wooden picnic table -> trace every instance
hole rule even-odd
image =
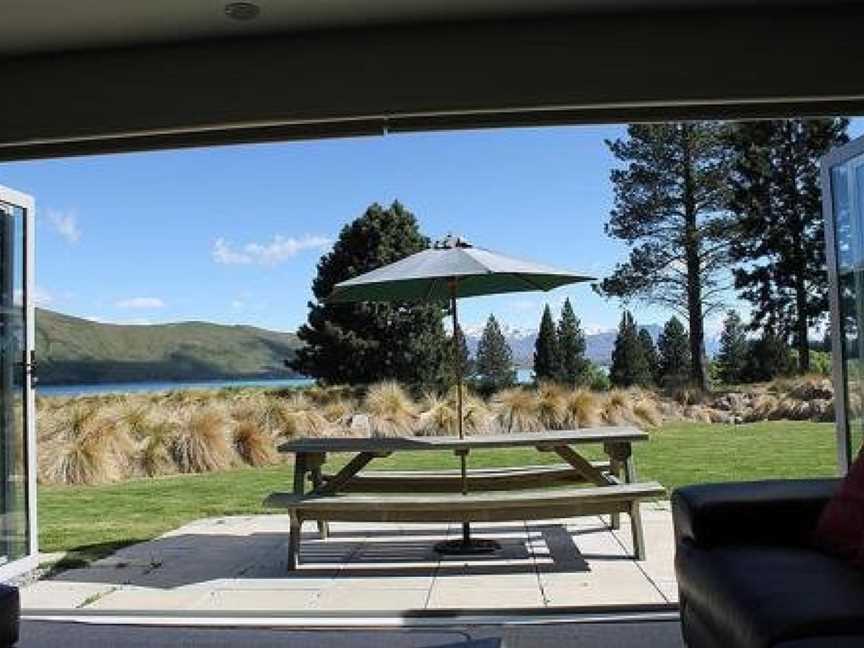
[[[268,505],[283,506],[292,511],[292,531],[289,552],[289,570],[296,566],[303,509],[310,515],[316,512],[322,539],[328,536],[327,520],[339,515],[343,519],[423,519],[458,514],[465,507],[516,507],[519,515],[543,516],[552,511],[548,499],[556,494],[570,497],[562,510],[593,512],[604,510],[611,514],[611,526],[618,529],[620,510],[630,514],[636,557],[644,559],[644,540],[638,501],[662,491],[662,486],[653,482],[638,485],[632,453],[632,443],[649,440],[648,433],[633,427],[620,426],[526,433],[458,437],[302,438],[282,444],[278,451],[295,455],[293,493],[274,493],[267,500]],[[380,471],[360,473],[373,460],[408,451],[446,451],[464,457],[477,449],[532,447],[539,452],[555,452],[565,463],[554,467],[536,466],[470,471],[466,474],[463,463],[461,479],[445,471],[402,471],[396,476]],[[533,495],[527,510],[519,496],[502,494],[499,498],[468,497],[467,484],[485,484],[493,489],[508,490],[519,489],[529,483],[549,495]],[[321,469],[333,452],[354,455],[338,472],[326,476]],[[579,452],[579,446],[600,444],[609,458],[609,462],[592,462]],[[371,485],[374,492],[402,492],[410,495],[382,499],[344,495],[345,491],[363,491]],[[541,490],[563,481],[590,484],[599,488],[566,492]],[[451,491],[455,482],[461,484],[462,496],[442,496],[420,499],[415,493]],[[478,516],[477,510],[464,512],[465,517]],[[310,481],[313,489],[307,495],[307,485]],[[395,511],[399,507],[409,507],[409,511]]]
[[[304,438],[286,442],[279,447],[279,452],[295,454],[294,494],[305,495],[307,479],[313,484],[313,492],[320,494],[335,494],[355,478],[360,471],[376,458],[386,457],[396,452],[411,451],[450,451],[457,455],[468,454],[474,450],[501,448],[532,447],[541,452],[554,452],[566,462],[583,481],[600,486],[623,482],[636,483],[636,472],[632,457],[632,443],[649,440],[648,434],[634,427],[621,426],[527,433],[471,436],[462,439],[449,436],[425,437],[382,437],[358,438],[344,437],[322,438]],[[594,465],[573,447],[587,444],[601,444],[609,458],[610,469],[608,475]],[[322,476],[322,467],[331,453],[350,453],[354,455],[336,475],[325,481]]]

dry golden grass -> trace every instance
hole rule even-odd
[[[41,448],[39,472],[41,480],[49,483],[88,484],[104,483],[121,479],[129,473],[135,448],[133,441],[114,417],[108,416],[89,406],[76,406],[65,427],[57,424],[52,434],[40,441]]]
[[[193,412],[179,428],[171,441],[171,454],[181,472],[203,472],[228,469],[232,464],[234,457],[233,449],[228,441],[231,426],[226,416],[218,408],[202,408]]]
[[[418,419],[417,407],[414,402],[401,386],[394,382],[389,381],[376,384],[370,387],[364,400],[364,408],[368,415],[373,436],[384,437],[409,436],[414,432]]]
[[[424,396],[422,403],[422,411],[419,416],[416,428],[416,433],[421,436],[433,436],[456,435],[458,430],[458,416],[456,408],[450,401],[435,394],[429,393]]]
[[[166,421],[150,427],[148,435],[139,444],[138,459],[142,473],[151,477],[176,472],[177,468],[171,455],[170,446],[171,441],[176,432],[172,424]]]
[[[596,426],[601,419],[600,408],[601,410],[600,400],[597,394],[586,389],[576,389],[566,395],[567,425],[575,428]]]
[[[568,421],[568,391],[556,383],[544,382],[539,384],[536,392],[537,406],[537,415],[542,426],[546,429],[556,430],[565,428]]]
[[[533,391],[519,387],[515,387],[497,392],[491,399],[492,407],[497,416],[500,427],[505,432],[533,432],[543,430],[543,424],[539,418],[538,401]]]
[[[237,453],[244,462],[252,466],[265,466],[279,462],[279,456],[270,435],[252,422],[243,422],[238,425],[234,432],[234,447]]]

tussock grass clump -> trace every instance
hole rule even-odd
[[[171,441],[176,432],[174,425],[166,420],[150,427],[147,436],[143,438],[139,445],[138,458],[141,471],[146,475],[150,477],[176,472],[177,467],[173,460],[170,447]]]
[[[412,399],[398,383],[388,381],[376,384],[370,387],[364,401],[364,408],[368,414],[373,436],[393,437],[398,436],[410,436],[414,431],[418,418],[416,405]]]
[[[577,389],[570,392],[567,396],[566,401],[567,425],[575,428],[596,426],[600,420],[600,405],[598,396],[589,390],[585,389]]]
[[[543,424],[540,419],[538,408],[538,399],[533,391],[517,387],[499,391],[494,395],[491,402],[493,409],[496,413],[501,429],[506,432],[531,432],[543,430]]]
[[[235,430],[233,439],[236,452],[244,462],[252,466],[261,466],[270,465],[278,462],[279,456],[270,435],[252,422],[245,422],[239,424]]]
[[[566,389],[555,383],[544,382],[539,384],[536,392],[537,404],[537,416],[545,429],[557,430],[565,428],[568,418],[568,402]]]
[[[433,393],[429,393],[424,396],[422,403],[422,411],[419,416],[416,431],[419,436],[433,436],[454,435],[458,433],[458,416],[455,404],[451,404],[450,400]]]
[[[128,474],[135,448],[134,442],[114,418],[101,414],[93,407],[84,406],[77,408],[68,420],[68,425],[56,431],[41,443],[40,478],[48,483],[82,484],[96,484],[120,480]]]
[[[608,425],[623,425],[632,421],[633,417],[632,406],[630,398],[625,390],[617,389],[613,389],[608,393],[605,404],[602,411],[602,418]]]
[[[656,427],[662,424],[663,420],[662,415],[653,401],[646,399],[642,399],[635,404],[632,411],[635,418],[640,422],[652,427]]]
[[[192,413],[184,424],[180,426],[171,443],[171,454],[181,472],[192,473],[222,470],[226,469],[232,465],[234,457],[232,448],[228,441],[229,425],[225,416],[215,408],[203,408]]]
[[[293,394],[286,402],[282,403],[278,410],[278,418],[279,422],[277,427],[276,436],[289,438],[298,437],[316,437],[323,436],[330,428],[328,421],[318,410],[312,402],[302,394]]]

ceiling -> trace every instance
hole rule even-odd
[[[78,49],[174,42],[229,36],[339,28],[343,27],[478,18],[506,18],[543,14],[671,9],[758,6],[769,4],[826,5],[825,0],[631,0],[253,0],[260,8],[260,16],[247,22],[229,19],[224,12],[225,0],[1,0],[0,5],[0,23],[3,27],[0,43],[0,55],[17,55]]]

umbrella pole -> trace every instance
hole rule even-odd
[[[463,416],[463,373],[464,369],[460,352],[456,291],[455,279],[450,285],[450,308],[452,316],[453,334],[453,361],[456,375],[457,389],[457,411],[459,439],[464,439]],[[493,540],[482,539],[476,540],[471,538],[470,522],[462,522],[462,540],[446,541],[438,543],[435,548],[438,553],[456,555],[467,555],[492,553],[500,549],[500,544]],[[468,492],[467,470],[467,449],[459,450],[462,492],[466,496]]]
[[[460,440],[464,439],[463,416],[463,370],[458,334],[459,330],[458,325],[457,303],[454,287],[451,291],[451,308],[453,327],[453,355],[456,372],[457,388],[457,409],[458,433]],[[462,489],[463,496],[468,494],[467,475],[467,453],[463,451],[460,455],[460,462]],[[462,522],[462,543],[467,546],[471,544],[470,529],[470,523]]]

